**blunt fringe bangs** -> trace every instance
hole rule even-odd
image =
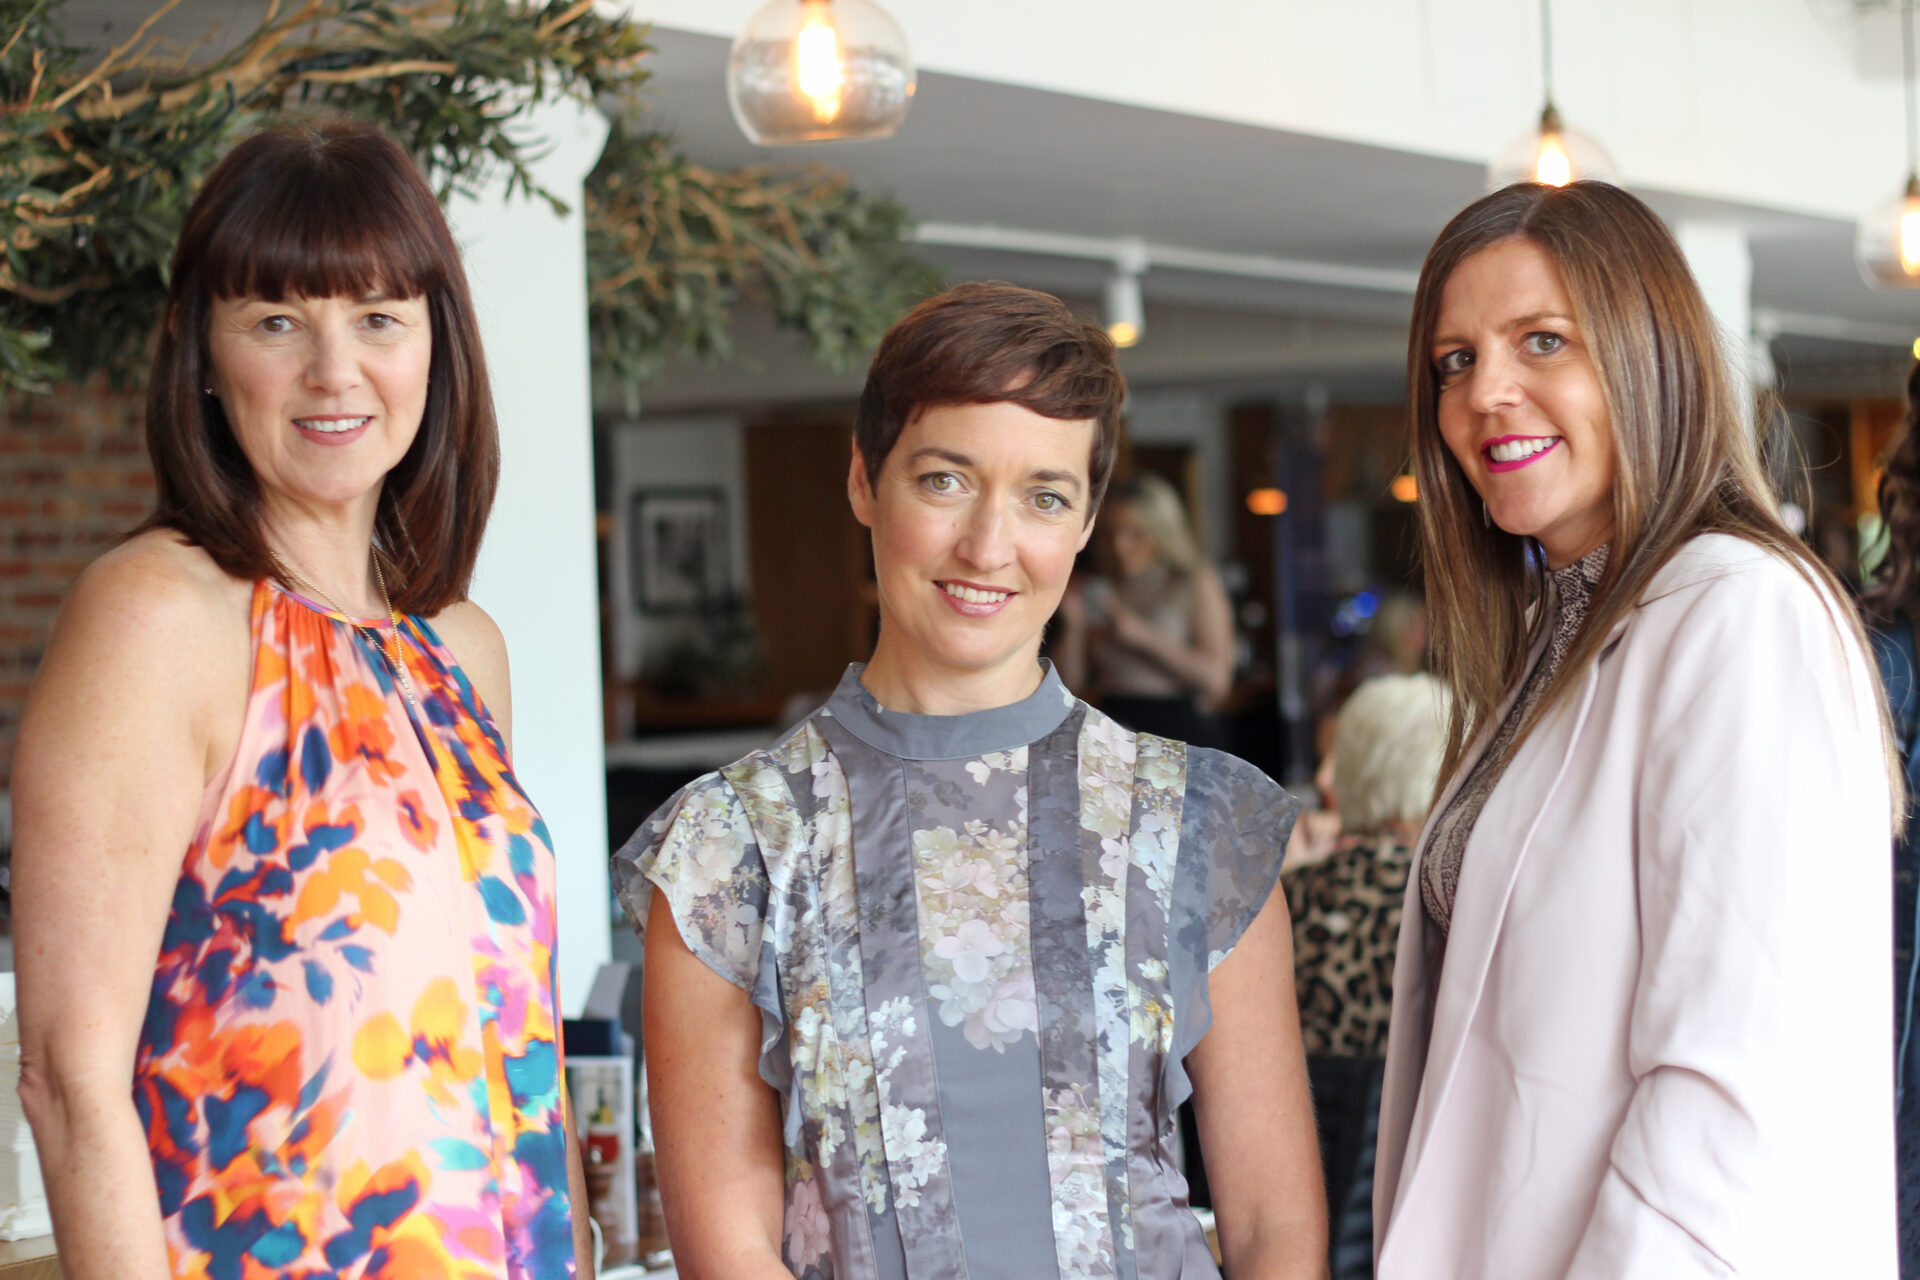
[[[1611,629],[1641,600],[1653,578],[1691,538],[1712,531],[1736,536],[1769,550],[1795,568],[1827,603],[1836,625],[1866,656],[1865,636],[1838,580],[1782,522],[1759,436],[1773,415],[1758,412],[1728,364],[1712,314],[1675,238],[1655,213],[1625,189],[1583,180],[1561,188],[1522,182],[1485,196],[1454,217],[1429,250],[1414,298],[1408,362],[1410,448],[1419,486],[1418,514],[1435,665],[1453,693],[1441,787],[1459,766],[1476,732],[1493,717],[1546,621],[1531,609],[1545,588],[1542,558],[1519,537],[1486,525],[1480,499],[1440,434],[1433,349],[1445,286],[1462,261],[1495,244],[1520,237],[1541,249],[1558,269],[1605,398],[1615,453],[1612,550],[1592,610],[1556,677],[1507,750],[1510,755],[1595,661]],[[1896,756],[1889,754],[1895,796],[1901,796]]]
[[[396,609],[429,616],[465,598],[497,483],[499,456],[496,421],[474,309],[456,244],[432,192],[411,157],[394,140],[367,124],[334,120],[273,128],[242,141],[213,170],[190,208],[173,257],[169,292],[147,389],[147,438],[156,478],[156,509],[139,528],[169,527],[201,547],[228,573],[252,580],[272,575],[259,485],[216,400],[201,391],[210,377],[208,329],[214,302],[243,297],[425,297],[433,342],[426,405],[414,445],[384,480],[376,520],[375,543],[394,569],[389,582]]]
[[[918,305],[887,332],[870,366],[856,416],[855,437],[871,483],[876,483],[894,443],[917,414],[934,406],[1012,402],[1051,419],[1092,421],[1095,431],[1090,460],[1088,519],[1098,510],[1113,471],[1126,389],[1111,340],[1102,328],[1078,320],[1058,297],[1002,282],[963,283]]]

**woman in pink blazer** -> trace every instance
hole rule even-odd
[[[1471,205],[1444,230],[1425,263],[1415,302],[1410,365],[1413,442],[1435,653],[1454,694],[1445,784],[1423,833],[1400,938],[1375,1182],[1377,1274],[1384,1280],[1751,1276],[1893,1277],[1888,858],[1896,793],[1877,690],[1858,623],[1830,575],[1780,521],[1736,380],[1720,356],[1711,316],[1675,242],[1651,210],[1615,186],[1513,186]]]

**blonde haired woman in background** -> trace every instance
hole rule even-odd
[[[1324,804],[1339,815],[1342,833],[1326,857],[1281,876],[1293,922],[1296,992],[1328,1190],[1331,1280],[1371,1275],[1373,1154],[1386,1048],[1396,944],[1416,835],[1428,811],[1443,760],[1451,699],[1445,686],[1430,674],[1379,676],[1361,683],[1339,712],[1322,788]]]
[[[1105,712],[1130,728],[1209,746],[1220,746],[1225,734],[1212,712],[1230,689],[1233,670],[1233,631],[1230,604],[1216,572],[1204,560],[1179,494],[1168,481],[1147,472],[1116,488],[1101,515],[1114,576],[1093,578],[1063,600],[1054,652],[1063,679],[1071,688],[1090,692]]]

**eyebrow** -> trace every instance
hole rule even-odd
[[[933,446],[925,446],[913,452],[909,459],[910,465],[926,459],[937,459],[959,467],[972,468],[978,466],[970,456]],[[1028,479],[1039,483],[1069,486],[1084,492],[1086,482],[1080,474],[1070,470],[1040,469],[1030,473]]]
[[[1509,332],[1545,322],[1558,322],[1571,327],[1577,323],[1574,317],[1553,310],[1541,310],[1517,317],[1507,322],[1504,328]],[[1454,344],[1467,345],[1468,339],[1451,335],[1436,334],[1432,344],[1437,348]]]

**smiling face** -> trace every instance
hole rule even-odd
[[[1572,562],[1611,538],[1613,528],[1614,442],[1604,392],[1557,268],[1547,254],[1530,240],[1517,237],[1499,242],[1463,260],[1443,288],[1431,357],[1439,378],[1438,423],[1443,439],[1487,507],[1491,520],[1506,532],[1538,538],[1553,568]]]
[[[934,406],[919,413],[902,431],[872,484],[857,449],[849,476],[849,495],[856,517],[871,530],[882,622],[880,641],[864,678],[871,693],[894,709],[940,714],[1016,702],[1034,690],[1039,640],[1064,591],[1076,556],[1091,535],[1089,474],[1093,423],[1050,419],[1015,403]]]
[[[1135,577],[1150,570],[1160,557],[1145,519],[1136,503],[1122,500],[1111,502],[1104,513],[1103,523],[1116,568],[1122,577]]]
[[[290,298],[275,302],[246,297],[215,300],[209,320],[210,383],[235,438],[259,481],[270,512],[363,508],[368,520],[385,476],[411,448],[425,410],[432,345],[430,315],[425,298],[374,298]]]

